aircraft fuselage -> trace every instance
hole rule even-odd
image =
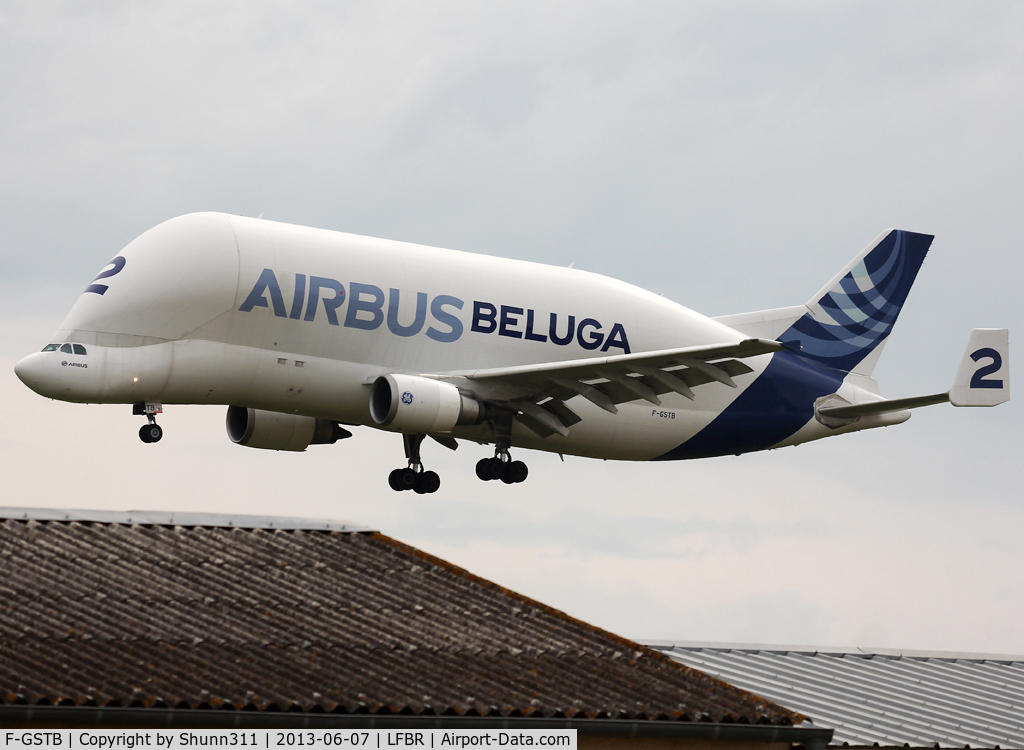
[[[743,341],[743,333],[640,288],[593,273],[207,212],[184,216],[153,228],[124,249],[82,295],[52,340],[78,344],[86,353],[42,351],[19,362],[19,376],[41,395],[73,402],[236,405],[374,427],[368,399],[374,379],[386,373],[441,374]],[[790,357],[789,374],[809,383],[815,397],[837,392],[852,404],[864,398],[857,386],[781,352],[748,358],[749,372],[735,376],[735,389],[719,385],[697,389],[693,401],[675,392],[662,395],[660,405],[636,399],[612,414],[577,396],[570,405],[582,419],[565,435],[540,436],[516,422],[512,445],[597,458],[644,460],[671,456],[706,427],[763,375],[770,364]],[[701,450],[704,455],[738,452],[824,437],[838,431],[813,420],[813,398],[790,417],[786,434],[756,435]],[[756,433],[759,423],[786,408],[786,387],[738,418]],[[454,427],[451,436],[483,442],[492,440],[487,424]],[[904,421],[905,413],[881,415],[838,428],[845,431]],[[515,386],[496,384],[484,398],[514,398]]]

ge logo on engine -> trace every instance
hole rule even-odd
[[[406,391],[402,393],[401,399],[402,403],[407,405],[412,403],[414,399],[413,400],[413,395],[410,391]]]

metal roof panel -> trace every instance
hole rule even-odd
[[[890,649],[881,654],[864,649],[841,649],[814,647],[785,647],[664,641],[649,644],[681,662],[713,674],[806,715],[819,724],[834,727],[833,745],[933,747],[1024,748],[1024,657],[1016,655],[961,654],[950,652],[917,652]]]

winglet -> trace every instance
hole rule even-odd
[[[954,385],[949,394],[950,401],[955,406],[994,406],[1010,400],[1008,329],[975,329],[972,333],[960,364]]]

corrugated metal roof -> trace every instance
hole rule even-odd
[[[684,664],[709,673],[807,715],[818,725],[834,728],[833,746],[1024,748],[1024,656],[908,651],[823,648],[657,641],[648,644]]]
[[[76,520],[9,519],[0,523],[0,703],[276,710],[435,715],[485,715],[729,722],[785,726],[803,720],[797,714],[666,658],[657,652],[574,619],[378,533],[268,526],[192,516],[181,526],[181,517],[113,522],[99,514],[79,514]]]

